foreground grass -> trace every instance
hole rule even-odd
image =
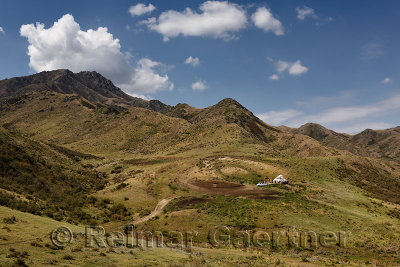
[[[276,265],[286,266],[295,264],[297,266],[312,266],[335,261],[328,258],[324,259],[318,257],[306,256],[300,257],[295,253],[291,252],[286,255],[263,250],[243,250],[231,248],[217,249],[194,247],[190,249],[154,248],[138,248],[134,249],[124,248],[113,249],[107,248],[88,248],[84,246],[84,239],[81,235],[77,234],[72,244],[62,249],[58,249],[51,243],[50,233],[53,229],[62,225],[68,227],[75,233],[83,233],[83,227],[60,222],[50,219],[9,209],[4,207],[0,207],[0,219],[1,223],[0,234],[1,239],[0,246],[0,265],[5,266],[21,265],[36,266],[58,265],[67,266],[180,266],[202,266],[207,265],[212,266],[251,265],[255,266]],[[8,218],[15,218],[11,223]]]

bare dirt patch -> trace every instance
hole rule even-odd
[[[273,199],[277,197],[280,193],[277,191],[264,189],[254,188],[249,187],[239,183],[217,180],[203,180],[201,181],[196,181],[189,183],[191,188],[197,191],[208,194],[213,195],[221,195],[244,196],[248,196],[252,198],[259,199]]]
[[[194,185],[202,188],[211,189],[215,189],[219,190],[226,189],[230,189],[240,187],[244,187],[244,185],[237,183],[219,180],[204,180],[202,181],[196,181],[192,183]]]
[[[203,198],[198,198],[195,197],[191,198],[180,200],[175,203],[175,206],[182,208],[187,207],[191,207],[197,205],[197,204],[211,201],[211,199]]]

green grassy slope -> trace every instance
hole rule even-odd
[[[91,193],[103,188],[106,181],[103,175],[87,166],[83,166],[79,162],[83,159],[96,159],[96,157],[87,154],[77,153],[64,148],[52,145],[48,145],[35,141],[29,139],[1,128],[0,129],[0,150],[3,152],[0,156],[0,188],[1,204],[7,206],[36,214],[41,214],[60,219],[72,218],[77,219],[85,219],[85,215],[81,208],[88,202],[87,196]]]

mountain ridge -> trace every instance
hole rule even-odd
[[[281,130],[292,133],[306,135],[318,141],[327,146],[342,150],[346,150],[354,154],[362,156],[390,158],[400,160],[400,126],[382,130],[377,130],[367,129],[357,134],[353,135],[338,133],[332,130],[326,128],[321,125],[314,123],[307,123],[297,128],[283,127],[279,127]]]
[[[83,97],[90,101],[98,102],[103,104],[118,105],[124,107],[132,106],[146,108],[157,111],[160,111],[169,107],[169,106],[157,100],[146,100],[128,95],[119,88],[114,85],[111,81],[95,71],[83,71],[78,73],[74,73],[66,69],[60,69],[52,71],[44,71],[36,74],[6,79],[0,81],[0,100],[4,101],[11,98],[20,96],[28,92],[40,90],[40,91],[47,90],[65,94],[72,94],[74,93]]]

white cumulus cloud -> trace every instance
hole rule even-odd
[[[392,79],[388,77],[386,78],[381,81],[383,84],[387,84],[392,82]]]
[[[142,3],[140,3],[133,6],[130,6],[129,11],[128,11],[131,15],[132,16],[139,16],[148,13],[150,13],[156,9],[154,5],[150,4],[146,5]]]
[[[280,73],[286,71],[291,75],[296,76],[302,75],[308,71],[308,68],[302,65],[300,60],[298,60],[294,62],[293,63],[280,60],[278,60],[277,65],[277,71]]]
[[[278,111],[271,111],[263,113],[257,114],[255,115],[259,118],[265,122],[272,125],[278,126],[287,121],[294,118],[304,114],[304,112],[296,110],[290,109],[286,110]]]
[[[297,18],[300,20],[304,20],[308,17],[315,18],[317,17],[315,13],[314,9],[306,6],[301,6],[303,7],[297,7],[296,10],[297,14]]]
[[[195,91],[203,91],[208,88],[208,87],[204,81],[199,80],[199,81],[194,82],[191,87],[192,87],[192,90]]]
[[[0,33],[6,34],[5,33],[4,29],[0,26]]]
[[[200,13],[188,8],[181,12],[173,10],[165,11],[158,18],[151,18],[141,23],[146,24],[150,30],[157,32],[164,36],[162,40],[167,41],[171,38],[178,37],[179,35],[186,36],[210,36],[216,38],[223,38],[227,40],[235,38],[234,33],[246,27],[247,23],[247,18],[245,10],[237,4],[230,3],[226,1],[207,1],[199,6]]]
[[[122,53],[119,39],[113,37],[106,27],[100,27],[96,30],[90,29],[86,31],[82,31],[79,24],[75,21],[72,15],[66,14],[56,22],[49,28],[45,30],[45,25],[41,23],[22,25],[20,29],[20,34],[28,39],[29,44],[28,49],[28,54],[30,57],[30,67],[36,71],[52,70],[66,68],[74,72],[85,71],[96,71],[110,79],[128,93],[133,94],[141,94],[154,93],[161,90],[171,90],[174,86],[169,80],[167,75],[160,75],[154,70],[162,64],[146,58],[139,60],[136,64],[132,65],[129,59],[129,55]]]
[[[269,79],[274,81],[279,80],[279,76],[276,74],[272,74],[269,78]]]
[[[185,64],[189,64],[193,66],[194,67],[195,67],[200,65],[200,61],[198,57],[194,57],[190,56],[187,59],[186,57]]]
[[[273,16],[269,9],[265,7],[259,7],[254,14],[252,14],[251,18],[253,22],[257,27],[262,29],[266,32],[272,31],[275,35],[283,35],[284,33],[284,29],[281,22]]]
[[[162,66],[164,64],[157,62],[153,61],[147,58],[141,58],[138,62],[130,81],[126,84],[120,84],[121,88],[126,88],[127,92],[135,93],[137,92],[142,93],[153,94],[159,91],[166,90],[173,90],[174,86],[169,80],[168,75],[161,75],[156,72],[155,68]],[[129,88],[134,88],[134,90],[130,90]]]

